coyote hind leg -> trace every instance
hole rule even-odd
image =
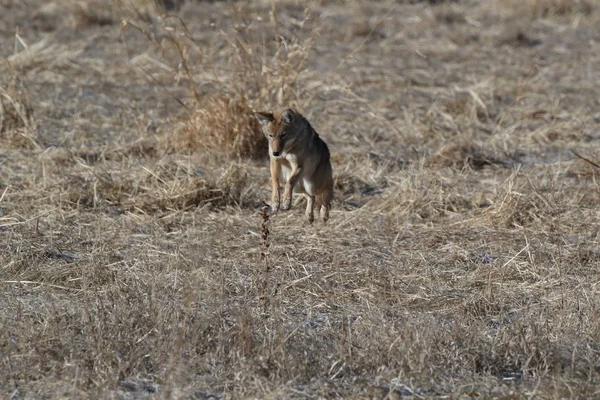
[[[312,224],[314,220],[315,197],[316,196],[311,196],[307,194],[305,194],[305,196],[307,200],[307,206],[305,214],[307,219],[308,224]]]
[[[320,216],[325,224],[329,219],[329,214],[332,200],[333,196],[333,192],[332,188],[328,188],[325,192],[320,195],[318,200],[321,205],[320,210]]]

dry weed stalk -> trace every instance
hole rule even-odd
[[[261,232],[260,251],[260,261],[264,264],[263,268],[262,279],[258,286],[259,292],[259,298],[262,302],[263,312],[264,316],[268,316],[268,308],[270,304],[269,288],[270,272],[270,267],[268,257],[268,250],[270,245],[269,238],[270,233],[268,225],[269,223],[269,205],[262,203],[264,204],[261,211],[261,223],[260,228]]]

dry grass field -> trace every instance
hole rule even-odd
[[[0,397],[8,399],[72,398],[83,399],[321,399],[477,398],[600,399],[600,2],[596,0],[280,1],[233,2],[190,0],[0,0]],[[305,115],[331,148],[336,194],[329,223],[303,226],[303,199],[289,211],[262,215],[263,201],[270,200],[267,148],[251,112],[293,105]]]

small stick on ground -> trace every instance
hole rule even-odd
[[[577,157],[587,162],[593,166],[600,169],[600,164],[599,164],[584,157],[579,154],[573,150],[570,151]]]

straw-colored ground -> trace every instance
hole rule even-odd
[[[14,399],[61,398],[168,398],[209,399],[256,398],[600,398],[600,3],[594,0],[320,1],[242,2],[168,1],[169,11],[144,0],[0,0],[0,397]],[[303,227],[303,201],[290,211],[273,215],[262,229],[261,202],[271,198],[266,147],[250,112],[289,105],[297,106],[331,147],[336,194],[330,223]]]

